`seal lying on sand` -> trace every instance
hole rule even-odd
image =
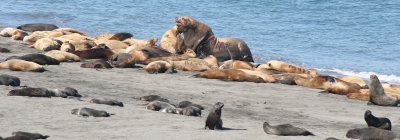
[[[158,95],[147,95],[145,96],[139,97],[139,100],[146,101],[150,102],[158,100],[159,101],[167,102],[168,104],[169,100],[164,98],[163,98]]]
[[[399,102],[399,101],[396,97],[389,95],[387,95],[384,91],[384,89],[377,76],[375,75],[370,75],[370,95],[369,102],[376,105],[385,106],[398,106]]]
[[[102,104],[114,106],[118,106],[122,107],[124,106],[122,102],[116,100],[108,99],[91,99],[89,102],[91,103]]]
[[[111,64],[105,60],[101,59],[100,60],[90,61],[85,62],[80,65],[81,68],[112,68]]]
[[[314,136],[314,134],[313,134],[307,130],[303,128],[296,127],[290,124],[284,124],[273,126],[271,126],[268,122],[264,122],[263,127],[265,133],[274,135],[283,136]]]
[[[39,134],[41,133],[34,133],[19,131],[15,132],[12,132],[12,135],[15,136],[22,136],[27,137],[33,139],[46,139],[50,136]]]
[[[178,107],[181,108],[189,107],[190,106],[194,106],[202,110],[204,110],[204,107],[200,106],[202,105],[195,104],[189,101],[182,101],[178,103]]]
[[[110,117],[111,114],[107,113],[106,111],[93,109],[84,107],[82,108],[78,108],[72,109],[71,113],[74,115],[77,115],[87,117],[91,116],[96,117]]]
[[[367,110],[364,115],[365,120],[369,128],[370,126],[386,130],[391,130],[391,121],[387,118],[385,118],[375,117],[370,110]]]
[[[156,61],[149,63],[145,68],[144,67],[145,71],[151,74],[164,73],[172,73],[176,72],[175,69],[174,65],[168,62],[164,61]]]
[[[28,55],[18,56],[13,56],[6,59],[7,60],[14,59],[18,59],[32,62],[36,63],[40,65],[59,65],[60,63],[59,61],[51,57],[47,56],[43,54],[26,54]]]
[[[37,97],[50,97],[53,95],[45,88],[33,88],[27,87],[29,88],[17,89],[12,90],[6,95],[11,96],[20,96]]]
[[[361,87],[357,84],[347,82],[331,76],[315,76],[317,77],[310,78],[310,79],[298,77],[295,78],[295,83],[298,85],[313,88],[326,90],[330,93],[338,94],[342,95],[346,95],[349,93],[356,93],[360,92]]]
[[[131,54],[125,53],[120,53],[118,54],[114,54],[111,59],[110,61],[112,65],[118,68],[133,68],[135,67],[135,63]]]
[[[39,31],[51,31],[55,29],[59,29],[58,28],[57,26],[53,24],[41,23],[31,23],[29,24],[24,24],[20,26],[17,27],[17,29],[19,29],[30,32]]]
[[[177,114],[181,114],[180,110],[179,110],[174,106],[168,103],[161,101],[156,101],[158,100],[154,101],[153,101],[149,103],[146,107],[146,109],[150,110],[163,112],[168,113]]]
[[[7,53],[11,52],[9,49],[0,47],[0,53]]]
[[[38,72],[42,72],[46,71],[42,66],[36,63],[23,60],[15,59],[10,59],[12,60],[8,60],[4,62],[1,62],[0,65],[0,69],[8,69],[12,71],[27,71]]]
[[[182,113],[181,113],[182,115],[191,116],[201,116],[201,109],[195,106],[188,106],[182,109]]]
[[[46,52],[45,55],[53,58],[61,62],[79,62],[81,60],[80,57],[74,54],[67,52],[65,52],[57,50],[51,50],[53,51]]]
[[[308,74],[312,77],[320,76],[319,75],[316,70],[311,70],[300,67],[293,65],[280,61],[274,60],[270,60],[272,61],[268,61],[267,64],[268,67],[266,68],[277,70],[282,72],[291,73],[304,74]]]
[[[17,77],[9,75],[3,74],[1,74],[0,77],[0,85],[11,86],[20,86],[20,79]]]
[[[64,98],[71,97],[82,97],[82,95],[80,95],[76,89],[69,87],[64,88],[63,90],[55,89],[48,89],[48,93],[49,91],[51,95],[53,97],[60,97]]]
[[[370,127],[366,128],[361,128],[351,129],[346,133],[346,137],[348,138],[366,140],[390,140],[399,139],[400,137],[395,133],[391,131],[381,129],[373,127]]]
[[[205,129],[209,128],[211,130],[217,129],[221,130],[223,127],[223,123],[221,117],[222,108],[224,107],[224,104],[220,102],[217,102],[210,111],[206,120],[205,125]]]

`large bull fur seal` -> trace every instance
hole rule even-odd
[[[389,95],[387,95],[384,91],[384,89],[377,76],[375,75],[370,75],[370,95],[369,102],[375,105],[384,106],[398,106],[399,102],[399,101],[396,97]]]

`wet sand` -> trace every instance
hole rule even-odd
[[[90,97],[118,99],[124,103],[125,107],[119,107],[96,104],[72,99],[58,98],[38,98],[7,96],[8,91],[21,87],[14,87],[0,86],[0,136],[5,137],[10,136],[13,131],[21,131],[36,132],[48,135],[50,140],[85,139],[230,139],[316,139],[320,140],[329,137],[344,139],[347,130],[358,127],[367,127],[363,117],[365,110],[369,109],[377,116],[383,116],[391,119],[394,131],[398,132],[400,109],[392,107],[369,106],[365,101],[349,100],[344,96],[325,93],[318,93],[322,90],[278,84],[239,82],[230,82],[190,77],[197,72],[180,72],[173,74],[148,74],[141,68],[89,69],[80,68],[81,62],[76,63],[64,63],[60,65],[44,66],[48,71],[41,73],[0,70],[0,74],[7,74],[19,77],[22,85],[33,87],[58,88],[62,89],[68,86],[75,88],[83,95]],[[175,103],[186,100],[205,106],[202,117],[191,117],[146,110],[144,101],[139,101],[133,98],[152,94],[159,95]],[[274,125],[284,123],[288,123],[308,129],[316,135],[312,137],[282,137],[265,134],[262,128],[263,121],[267,121]],[[222,111],[223,126],[228,130],[217,131],[204,130],[205,120],[212,105],[217,102],[223,102],[225,105]],[[14,41],[9,38],[0,37],[0,46],[10,49],[12,53],[0,53],[0,62],[11,55],[20,55],[40,52],[19,41]],[[79,117],[71,114],[71,108],[88,107],[103,110],[115,114],[109,118]]]

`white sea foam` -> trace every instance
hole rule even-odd
[[[377,75],[380,80],[380,81],[387,82],[395,84],[400,84],[400,76],[395,75],[391,75],[381,74],[374,72],[356,72],[347,70],[335,69],[317,69],[318,71],[323,72],[336,73],[341,75],[352,76],[357,76],[362,78],[366,80],[369,80],[370,75],[374,74]]]

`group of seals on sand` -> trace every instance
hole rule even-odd
[[[138,99],[143,101],[147,101],[146,108],[148,110],[158,111],[166,113],[174,114],[178,114],[188,116],[201,116],[202,113],[201,113],[204,108],[203,106],[193,103],[189,101],[182,101],[176,104],[170,103],[171,102],[167,99],[163,98],[158,95],[147,95],[139,98]]]

